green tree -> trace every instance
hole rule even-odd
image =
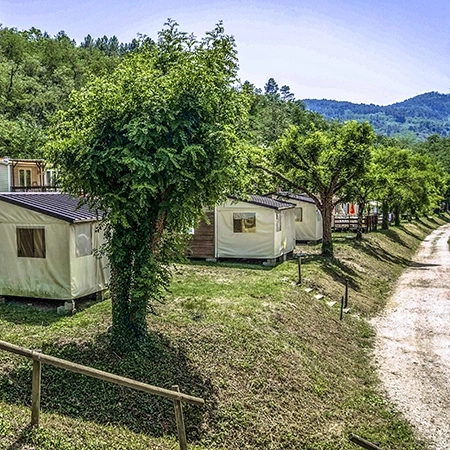
[[[291,93],[290,88],[289,86],[285,85],[283,85],[280,89],[281,100],[287,102],[285,101],[289,101],[294,100],[295,97],[293,93]]]
[[[315,202],[322,215],[323,223],[323,231],[322,252],[323,256],[333,256],[332,233],[332,214],[335,204],[340,201],[339,197],[348,183],[364,175],[371,156],[370,149],[375,139],[375,135],[372,128],[367,122],[360,124],[353,122],[348,122],[342,125],[332,124],[328,130],[319,130],[301,133],[298,127],[291,126],[274,147],[271,157],[271,168],[261,166],[276,177],[283,188],[308,194]]]
[[[276,141],[290,125],[295,125],[302,130],[308,130],[313,126],[321,129],[327,126],[326,121],[318,114],[306,111],[303,103],[299,100],[295,100],[294,94],[290,92],[289,86],[283,86],[281,89],[281,98],[278,92],[278,86],[273,78],[270,78],[265,86],[265,94],[248,82],[244,83],[243,87],[246,93],[250,95],[251,100],[250,119],[250,135],[249,140],[255,145],[263,147],[271,147]]]
[[[380,146],[374,153],[374,159],[377,175],[378,188],[376,192],[377,198],[382,203],[383,221],[383,228],[387,229],[389,225],[387,218],[388,212],[393,212],[396,226],[400,225],[401,214],[415,215],[428,213],[437,206],[447,188],[447,175],[440,165],[429,155],[416,153],[406,148]]]
[[[112,273],[110,287],[112,298],[112,345],[121,350],[132,348],[144,339],[147,333],[146,314],[163,295],[170,282],[170,263],[180,250],[177,236],[186,231],[198,219],[203,206],[211,206],[239,183],[236,169],[241,158],[239,129],[245,128],[247,105],[246,96],[236,89],[237,61],[234,40],[225,34],[221,23],[201,40],[178,30],[176,22],[170,21],[160,33],[157,43],[148,43],[124,59],[112,76],[96,79],[80,92],[73,92],[69,109],[60,115],[54,130],[50,158],[58,169],[60,182],[67,191],[74,193],[84,192],[87,203],[106,212],[107,251]]]
[[[87,37],[84,45],[79,47],[62,31],[52,38],[34,27],[24,32],[13,28],[4,28],[0,27],[0,146],[4,149],[2,153],[14,157],[41,157],[50,119],[57,110],[66,107],[71,90],[82,88],[90,76],[110,73],[119,61],[119,56],[108,56],[90,45]],[[112,41],[115,48],[118,42]]]
[[[278,85],[275,80],[274,78],[269,78],[269,79],[265,86],[264,87],[264,94],[267,96],[272,96],[278,98],[279,96],[279,90]]]
[[[424,142],[417,146],[416,150],[423,154],[427,154],[439,162],[441,167],[450,175],[450,137],[444,137],[434,134],[427,138]],[[447,189],[444,195],[447,205],[450,203],[450,189]]]
[[[357,241],[361,241],[363,237],[363,219],[371,200],[375,200],[377,197],[377,192],[380,186],[379,179],[380,177],[378,167],[373,161],[373,157],[372,155],[363,175],[352,180],[344,187],[340,196],[341,201],[350,201],[358,205],[356,237]],[[373,155],[372,148],[370,153]]]

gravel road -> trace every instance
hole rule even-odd
[[[449,248],[450,224],[441,227],[429,235],[420,246],[412,264],[399,279],[398,284],[383,314],[372,321],[376,331],[375,360],[388,397],[395,403],[405,416],[417,429],[418,436],[428,441],[430,450],[450,450],[450,253]]]

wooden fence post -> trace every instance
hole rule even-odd
[[[352,434],[349,436],[349,440],[354,443],[365,449],[370,450],[382,450],[379,446],[368,441],[356,435]]]
[[[178,436],[179,440],[180,450],[187,450],[187,441],[185,429],[183,413],[181,400],[174,400],[174,405],[175,415],[177,426]],[[172,390],[179,392],[179,385],[173,385]]]
[[[32,404],[31,427],[39,427],[40,404],[41,392],[41,363],[38,359],[33,359],[32,385]]]

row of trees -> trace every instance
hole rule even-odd
[[[35,28],[21,32],[14,28],[8,28],[0,26],[0,154],[12,157],[33,158],[42,157],[43,149],[47,140],[50,122],[56,111],[67,107],[70,93],[83,87],[91,77],[101,76],[112,73],[121,59],[130,51],[138,48],[138,41],[134,40],[129,44],[120,44],[116,37],[109,38],[105,37],[94,40],[88,35],[79,47],[62,31],[53,37]]]
[[[331,214],[336,200],[357,200],[363,207],[368,200],[379,199],[387,210],[421,212],[434,205],[446,184],[445,174],[424,148],[414,152],[396,141],[377,138],[370,124],[328,122],[320,115],[306,111],[287,86],[280,87],[270,78],[263,91],[246,82],[240,85],[237,76],[238,64],[235,43],[220,23],[202,39],[180,31],[176,23],[170,20],[154,42],[143,35],[132,44],[131,51],[117,51],[117,40],[87,38],[79,48],[63,33],[52,39],[33,29],[28,32],[0,29],[0,93],[3,102],[0,113],[0,138],[4,153],[13,156],[41,156],[44,145],[48,157],[58,171],[61,188],[74,194],[85,193],[84,199],[91,207],[105,210],[106,248],[112,269],[111,289],[113,314],[112,343],[119,351],[133,348],[146,337],[146,313],[163,295],[170,282],[170,264],[181,252],[183,235],[200,218],[202,206],[211,206],[232,194],[240,196],[278,187],[311,195],[322,213],[324,226],[323,253],[332,257]],[[29,142],[25,145],[26,132],[12,131],[21,120],[28,132],[34,127],[37,137],[29,133]]]

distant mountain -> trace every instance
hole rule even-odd
[[[437,92],[429,92],[411,98],[399,103],[395,103],[387,106],[380,106],[372,104],[357,104],[345,101],[304,99],[306,109],[321,114],[330,120],[335,119],[344,121],[348,120],[367,121],[372,124],[377,133],[392,136],[399,135],[416,137],[420,140],[425,140],[430,134],[438,134],[442,136],[450,136],[450,94],[441,94]]]

